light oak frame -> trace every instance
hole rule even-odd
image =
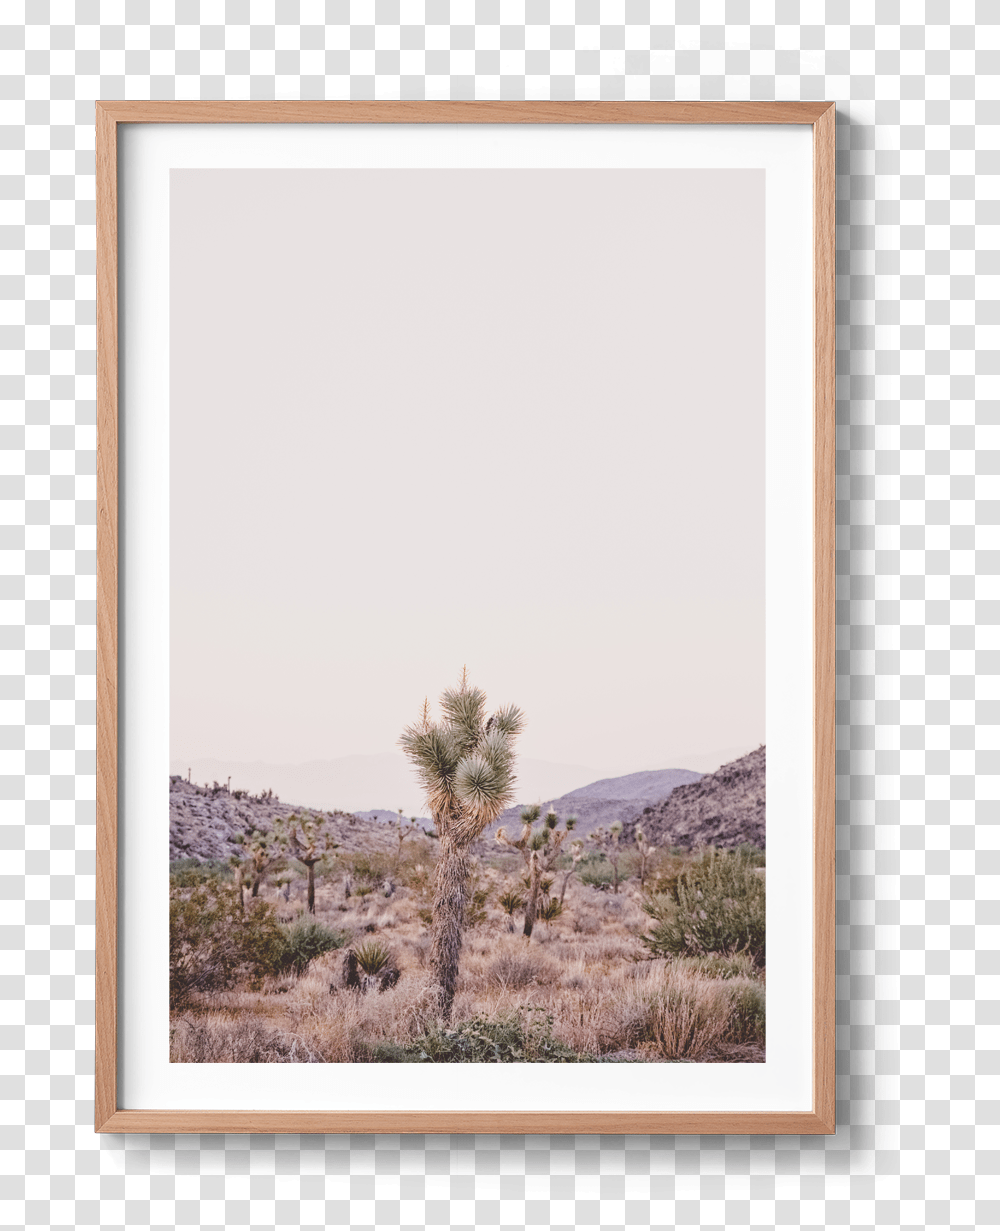
[[[97,291],[97,797],[95,1130],[99,1132],[317,1133],[324,1132],[465,1133],[718,1133],[829,1134],[835,1130],[835,711],[835,565],[835,105],[826,102],[166,102],[131,101],[96,103]],[[138,123],[227,123],[780,124],[810,125],[813,131],[814,377],[814,888],[813,1109],[801,1112],[455,1111],[333,1111],[137,1110],[117,1106],[118,751],[118,303],[117,126]]]

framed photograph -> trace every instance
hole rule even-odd
[[[835,109],[832,103],[102,102],[97,103],[98,337],[98,704],[96,1130],[107,1132],[343,1132],[830,1133],[834,1131],[834,595]]]

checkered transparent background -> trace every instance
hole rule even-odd
[[[1000,620],[1000,203],[1000,9],[995,0],[704,0],[4,0],[0,6],[0,475],[0,764],[3,965],[4,1223],[61,1226],[641,1226],[968,1227],[1000,1222],[996,1028],[997,924]],[[658,1137],[95,1137],[92,1125],[94,776],[95,337],[93,101],[97,98],[824,98],[838,101],[839,380],[838,815],[839,827],[838,1132],[834,1138]]]

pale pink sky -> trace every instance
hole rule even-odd
[[[467,665],[493,702],[520,704],[528,716],[523,755],[615,772],[662,767],[684,751],[754,747],[764,740],[764,174],[760,171],[459,170],[295,171],[172,171],[171,192],[171,757],[295,762],[392,751],[401,728]]]

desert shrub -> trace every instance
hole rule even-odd
[[[534,951],[503,951],[495,957],[486,970],[486,981],[488,985],[503,990],[520,990],[534,982],[547,968]]]
[[[732,955],[720,954],[710,954],[702,956],[675,958],[672,965],[674,970],[685,971],[704,978],[725,980],[736,979],[753,979],[760,973],[752,958],[747,953],[737,953]]]
[[[233,875],[231,866],[225,860],[199,860],[195,858],[188,858],[170,862],[170,885],[175,888],[192,888],[203,885],[224,883],[232,881]]]
[[[368,851],[342,855],[340,861],[348,865],[352,878],[355,883],[355,891],[362,896],[371,892],[392,874],[393,858],[385,851]]]
[[[670,893],[648,897],[642,907],[656,921],[642,941],[652,953],[659,956],[746,953],[761,967],[765,960],[765,883],[748,857],[740,852],[724,852],[708,849],[692,860],[679,875]]]
[[[738,854],[749,862],[752,867],[766,867],[766,851],[750,843],[743,843],[736,848],[734,853]]]
[[[764,1044],[766,1033],[766,993],[762,984],[751,980],[739,980],[738,984],[732,987],[730,1002],[730,1014],[726,1033],[728,1042]]]
[[[428,897],[432,890],[438,853],[427,837],[420,837],[412,841],[405,847],[397,868],[395,874],[400,883],[421,897]]]
[[[578,879],[583,883],[601,889],[610,888],[614,879],[614,869],[611,863],[603,853],[587,853],[581,860],[577,870]]]
[[[603,851],[588,851],[581,859],[577,867],[576,876],[584,883],[600,889],[612,888],[616,874],[612,862]],[[639,863],[638,853],[628,850],[623,850],[618,854],[619,868],[618,882],[624,881],[637,874]]]
[[[256,1017],[244,1017],[237,1020],[216,1018],[198,1022],[183,1021],[172,1029],[171,1058],[176,1061],[191,1063],[313,1063],[322,1062],[322,1057],[299,1037],[273,1029]]]
[[[656,963],[637,970],[631,977],[611,977],[594,1010],[594,1041],[602,1055],[638,1050],[664,1060],[686,1062],[716,1060],[732,1045],[765,1043],[764,988],[758,981],[743,978],[709,979],[677,962],[666,964]]]
[[[725,985],[709,981],[701,982],[684,980],[670,983],[652,999],[650,1016],[651,1032],[660,1052],[666,1059],[695,1061],[703,1058],[727,1038],[730,1013],[729,997]]]
[[[284,942],[280,963],[282,969],[291,969],[301,974],[312,960],[326,952],[341,948],[349,941],[349,933],[328,927],[311,917],[304,915],[282,929]]]
[[[192,993],[229,988],[242,979],[259,988],[263,977],[281,971],[286,945],[285,935],[271,905],[260,899],[251,899],[245,913],[235,889],[201,886],[189,891],[172,890],[170,906],[170,999],[172,1008],[187,1002]]]
[[[534,1062],[572,1063],[587,1059],[559,1042],[552,1035],[553,1015],[527,1006],[494,1017],[480,1015],[449,1028],[434,1027],[407,1047],[410,1062],[429,1063],[511,1063]]]

